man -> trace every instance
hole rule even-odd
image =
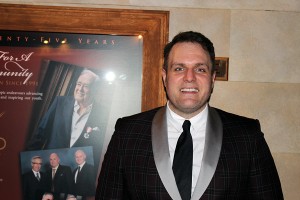
[[[71,168],[68,166],[61,165],[59,156],[55,153],[51,153],[49,159],[51,168],[50,169],[46,171],[46,179],[47,191],[51,191],[54,195],[54,199],[56,200],[61,199],[66,199],[67,195],[72,193],[72,175]]]
[[[90,165],[91,164],[86,163],[86,156],[85,152],[81,150],[77,150],[75,153],[75,160],[78,166],[73,172],[73,194],[83,200],[85,200],[89,197],[93,197],[95,193],[95,181],[94,166]]]
[[[79,200],[73,195],[68,195],[66,199],[67,200]]]
[[[115,130],[106,153],[99,178],[96,193],[96,200],[103,199],[138,199],[165,200],[196,199],[207,200],[226,199],[230,200],[237,199],[247,199],[251,200],[262,199],[274,200],[283,199],[280,182],[273,159],[262,133],[258,121],[228,113],[218,109],[210,107],[208,103],[213,89],[216,73],[214,68],[215,56],[213,45],[209,39],[197,32],[184,32],[177,35],[164,49],[164,68],[162,72],[162,76],[168,99],[167,106],[120,119],[116,123]]]
[[[39,200],[41,199],[45,189],[45,185],[44,181],[45,177],[44,173],[39,170],[41,170],[42,162],[42,158],[39,156],[35,156],[31,158],[31,165],[32,169],[28,172],[24,174],[22,178],[23,184],[23,199],[26,200]]]
[[[74,147],[91,146],[93,147],[94,161],[96,170],[99,164],[104,137],[107,121],[106,112],[107,108],[100,107],[100,105],[95,103],[94,99],[99,78],[95,73],[89,70],[83,70],[76,83],[73,96],[60,96],[56,97],[39,125],[39,129],[38,132],[30,142],[27,150],[40,149],[48,149],[67,148]]]
[[[44,193],[43,197],[42,195],[42,200],[54,200],[53,194],[51,193],[45,192],[47,193]]]

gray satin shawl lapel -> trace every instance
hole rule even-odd
[[[157,111],[157,112],[155,116],[154,117],[152,124],[152,144],[154,156],[155,163],[160,177],[167,191],[173,200],[181,200],[181,197],[176,184],[175,178],[173,173],[170,159],[168,142],[167,125],[166,111],[166,107],[164,107]]]
[[[198,180],[193,194],[191,199],[194,200],[199,200],[207,188],[215,172],[219,159],[221,150],[223,134],[222,122],[217,111],[213,108],[209,107],[208,118],[206,130],[206,135],[205,144],[202,163],[200,172]]]

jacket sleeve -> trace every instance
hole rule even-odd
[[[39,124],[38,129],[28,143],[26,147],[27,150],[37,150],[44,149],[42,148],[46,145],[48,137],[50,137],[50,132],[51,134],[54,119],[55,115],[55,111],[58,103],[58,98],[56,97],[46,113],[45,114],[41,120]]]
[[[262,132],[259,134],[255,134],[254,147],[250,170],[248,193],[248,199],[254,200],[258,199],[263,200],[284,200],[280,181],[274,161],[268,146],[265,140],[264,136]],[[260,126],[258,120],[257,121],[260,131]]]

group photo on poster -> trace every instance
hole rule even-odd
[[[95,173],[95,169],[93,159],[93,151],[92,147],[81,147],[79,148],[53,149],[54,150],[26,151],[21,153],[22,186],[23,195],[23,199],[27,200],[37,199],[41,199],[45,193],[51,193],[54,197],[54,199],[67,199],[68,195],[74,195],[77,199],[85,199],[92,198],[95,193],[95,182],[96,178]]]
[[[0,172],[0,180],[8,182],[8,188],[13,184],[20,193],[19,199],[29,200],[41,200],[43,196],[50,195],[59,200],[75,197],[80,200],[86,200],[94,198],[97,181],[104,155],[114,129],[114,124],[118,118],[141,111],[142,51],[142,38],[135,36],[95,35],[14,31],[0,31],[0,88],[1,114],[0,121],[3,132],[0,137],[7,146],[1,151],[0,158],[12,164],[8,166],[1,166],[4,171],[11,171],[17,183],[10,182],[11,178],[6,173]]]

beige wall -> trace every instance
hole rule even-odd
[[[199,31],[208,36],[214,43],[217,56],[225,56],[230,58],[229,69],[229,81],[217,81],[210,105],[232,112],[250,117],[259,119],[266,138],[274,157],[282,183],[285,199],[290,200],[299,199],[300,177],[300,119],[298,115],[300,108],[300,0],[263,0],[245,1],[233,0],[229,1],[193,0],[142,0],[92,0],[80,1],[62,0],[58,1],[40,0],[4,1],[0,0],[3,3],[16,3],[50,5],[121,8],[163,10],[170,10],[170,39],[180,31],[190,30]]]

